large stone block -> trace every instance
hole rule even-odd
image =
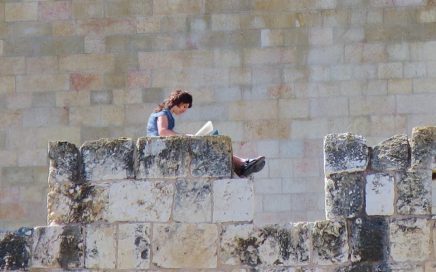
[[[75,184],[71,182],[64,182],[60,183],[55,183],[50,185],[47,197],[48,223],[60,224],[83,223],[97,221],[101,219],[101,212],[106,202],[105,193],[101,187],[97,187],[87,183],[79,184]]]
[[[416,168],[425,169],[431,169],[431,164],[433,159],[436,154],[436,127],[418,127],[413,129],[412,133],[411,144],[411,161],[412,167]]]
[[[214,204],[213,209],[213,221],[216,222],[243,221],[252,221],[254,217],[254,191],[252,181],[249,179],[225,179],[221,180],[216,180],[213,184],[213,200]]]
[[[82,268],[84,267],[84,237],[82,227],[78,225],[70,225],[66,226],[59,226],[37,227],[34,232],[34,240],[32,248],[32,268],[61,268],[65,269]]]
[[[166,222],[169,220],[173,203],[174,191],[174,185],[166,182],[155,182],[128,180],[112,183],[104,184],[102,191],[106,191],[108,194],[101,194],[95,198],[101,198],[96,202],[105,203],[105,205],[102,209],[101,215],[102,219],[109,222],[124,221],[143,221]]]
[[[2,233],[0,231],[0,269],[5,271],[26,270],[29,268],[31,256],[31,250],[33,238],[33,229],[20,229],[19,231],[14,233],[10,232]]]
[[[363,173],[345,173],[341,174],[333,174],[326,178],[325,189],[325,205],[326,219],[345,218],[353,217],[357,216],[363,212],[364,202],[364,193],[365,181]]]
[[[116,263],[116,225],[110,225],[96,224],[94,225],[87,225],[86,230],[86,253],[85,260],[86,268],[99,269],[115,269]]]
[[[257,229],[252,224],[238,225],[228,225],[224,227],[221,237],[220,256],[222,262],[231,265],[248,265],[254,267],[261,267],[266,270],[266,266],[280,265],[278,266],[291,265],[304,265],[309,263],[310,253],[309,254],[310,242],[310,225],[306,223],[298,223],[281,226],[282,225],[272,225]]]
[[[394,213],[395,191],[394,178],[388,174],[383,174],[378,173],[374,174],[370,174],[366,176],[366,191],[365,189],[366,197],[366,211],[367,215],[393,215]]]
[[[380,143],[373,148],[372,156],[371,161],[371,165],[372,169],[377,170],[383,171],[396,170],[403,170],[407,168],[410,164],[409,157],[410,148],[408,140],[407,135],[396,135]]]
[[[179,137],[169,137],[165,138],[163,137],[157,138],[147,137],[145,138],[139,138],[137,142],[137,147],[138,151],[137,156],[139,167],[136,177],[139,178],[151,178],[184,177],[188,176],[189,166],[189,138]]]
[[[185,180],[178,180],[176,183],[176,187],[175,200],[173,214],[173,220],[177,222],[191,223],[202,222],[212,222],[212,185],[210,181],[206,180],[191,181]]]
[[[152,261],[156,266],[164,268],[217,268],[217,254],[218,232],[217,226],[212,224],[155,224],[153,227],[153,242],[152,240],[153,254]]]
[[[113,179],[121,179],[134,178],[133,163],[134,165],[133,158],[134,144],[132,140],[128,138],[108,139],[104,138],[96,141],[85,142],[80,149],[82,156],[82,164],[84,180],[89,181],[93,181]]]
[[[49,183],[51,184],[57,182],[70,181],[75,183],[80,181],[79,177],[79,159],[80,154],[78,148],[74,144],[67,142],[50,142],[48,149],[48,156],[50,160],[49,177]]]
[[[367,168],[369,157],[368,159],[369,151],[364,138],[360,136],[347,133],[342,134],[330,134],[325,137],[324,142],[324,165],[325,175],[328,176],[335,173],[363,171]]]
[[[203,137],[191,137],[191,150],[192,154],[191,161],[191,175],[197,177],[231,177],[232,169],[232,149],[231,138],[224,136],[207,136]]]
[[[320,265],[325,265],[342,263],[346,263],[348,260],[348,252],[349,250],[347,234],[347,230],[345,222],[341,221],[316,221],[312,229],[312,233],[313,263]]]
[[[388,254],[388,225],[386,221],[383,217],[366,217],[358,218],[349,221],[350,236],[351,258],[351,262],[381,262],[387,260]]]
[[[137,158],[139,166],[137,174],[137,178],[169,178],[193,176],[198,177],[231,177],[231,141],[229,137],[221,136],[205,136],[201,137],[151,137],[139,138],[137,142],[138,156]]]
[[[118,227],[118,234],[117,269],[145,269],[149,268],[150,258],[150,247],[151,225],[138,223],[137,224],[131,223],[133,224],[120,224]]]
[[[432,171],[429,169],[415,169],[411,168],[407,172],[398,175],[397,190],[397,198],[396,205],[397,213],[407,215],[423,215],[431,213],[432,199]]]
[[[431,221],[423,218],[410,218],[408,219],[394,219],[389,223],[390,251],[390,257],[396,262],[416,261],[417,262],[426,260],[430,256],[431,250],[431,229],[430,227]]]

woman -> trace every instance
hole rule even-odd
[[[192,102],[193,100],[192,95],[185,91],[177,90],[172,92],[168,98],[156,108],[154,112],[150,115],[147,126],[147,136],[168,136],[179,135],[174,131],[175,123],[173,115],[181,115],[188,109],[192,107]],[[246,177],[253,173],[258,172],[263,169],[265,162],[265,157],[261,156],[251,159],[244,159],[233,155],[232,160],[234,173],[241,177]]]

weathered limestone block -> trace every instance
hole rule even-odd
[[[153,253],[152,262],[159,267],[166,268],[217,268],[217,253],[218,231],[217,226],[212,224],[183,224],[177,223],[175,224],[155,224],[153,227],[153,242],[152,240]]]
[[[95,181],[113,179],[119,179],[134,178],[133,160],[134,144],[132,140],[128,138],[108,139],[104,138],[96,141],[85,142],[80,148],[82,156],[82,164],[84,179],[87,181]]]
[[[431,222],[430,220],[419,218],[412,218],[408,219],[394,219],[389,223],[390,241],[390,253],[391,257],[395,262],[418,261],[423,261],[427,259],[431,252],[431,227],[430,229]]]
[[[366,144],[366,140],[361,136],[355,135],[348,133],[342,134],[330,134],[325,137],[324,142],[324,166],[325,174],[327,177],[335,173],[349,172],[364,171],[367,167],[369,159],[369,150]]]
[[[178,180],[176,183],[176,187],[175,200],[173,214],[173,220],[177,222],[191,223],[208,222],[212,222],[212,186],[210,180],[201,180],[192,181],[188,180]]]
[[[348,261],[348,251],[349,249],[348,244],[347,231],[345,222],[341,221],[330,221],[327,220],[323,221],[318,221],[314,223],[312,230],[312,234],[313,262],[319,265],[326,265],[333,264],[344,263]]]
[[[357,218],[349,221],[350,230],[351,262],[379,262],[387,260],[388,254],[388,243],[387,239],[388,235],[388,225],[384,217],[364,217],[362,218]]]
[[[411,147],[411,164],[413,168],[422,169],[431,169],[431,164],[433,160],[436,155],[436,127],[417,127],[412,130]]]
[[[33,241],[33,235],[32,230],[28,230],[23,233],[11,233],[13,232],[0,233],[0,270],[4,271],[19,270],[26,270],[29,268],[31,256],[31,249]]]
[[[264,227],[256,230],[251,224],[241,225],[227,225],[224,229],[222,234],[220,255],[224,264],[238,265],[242,264],[252,266],[262,267],[262,272],[268,266],[305,265],[309,263],[310,249],[310,225],[307,223],[298,223],[284,226],[274,225]]]
[[[150,246],[151,224],[140,224],[142,223],[135,224],[120,224],[118,227],[118,246],[117,269],[145,269],[149,268],[150,260]]]
[[[95,186],[88,183],[76,184],[69,182],[65,182],[61,183],[55,183],[51,185],[47,196],[48,218],[48,223],[53,224],[86,223],[101,220],[101,211],[106,204],[106,200],[103,196],[105,195],[101,187]]]
[[[58,182],[70,181],[75,183],[80,182],[79,169],[79,160],[80,154],[78,148],[74,144],[66,142],[49,142],[48,152],[48,156],[50,160],[49,174],[48,180],[50,185],[51,184]]]
[[[180,137],[151,137],[139,138],[137,142],[137,147],[138,151],[137,158],[139,166],[137,174],[137,178],[170,178],[194,176],[197,177],[231,177],[232,153],[230,138],[225,136],[216,136],[188,137],[182,136]]]
[[[236,225],[233,224],[229,225],[224,225],[223,230],[221,234],[220,251],[219,257],[224,264],[233,265],[245,264],[251,266],[256,266],[261,263],[259,256],[258,248],[261,241],[258,233],[253,224],[242,224]]]
[[[231,138],[224,136],[204,136],[202,137],[191,137],[191,150],[192,154],[191,167],[191,175],[197,177],[215,177],[230,178],[232,173],[232,149]]]
[[[213,222],[245,221],[252,221],[254,217],[254,192],[252,180],[248,179],[223,179],[221,180],[216,180],[213,184],[213,199],[214,203],[213,210]]]
[[[65,226],[36,227],[34,233],[34,240],[32,248],[32,268],[61,268],[65,269],[80,268],[84,268],[84,237],[82,227],[78,225],[69,225]]]
[[[103,208],[101,218],[109,222],[124,221],[144,221],[167,222],[170,218],[173,201],[174,191],[174,184],[167,182],[152,182],[140,180],[124,180],[118,182],[102,184],[95,187],[105,187],[101,190],[107,192],[107,194],[102,194],[96,198],[101,197],[100,203],[108,203]]]
[[[114,269],[116,265],[116,225],[91,224],[86,226],[86,251],[85,260],[86,268],[105,269]]]
[[[189,168],[189,137],[146,137],[137,139],[137,159],[139,167],[136,177],[138,178],[167,178],[184,177],[188,176]]]
[[[420,215],[431,214],[432,198],[431,196],[432,190],[431,186],[432,182],[432,174],[431,170],[423,169],[410,169],[405,173],[399,175],[399,180],[397,183],[397,199],[396,206],[398,214],[411,215]]]
[[[410,164],[409,158],[410,148],[408,139],[406,135],[396,135],[380,143],[376,146],[373,149],[371,161],[371,165],[372,169],[381,171],[392,170],[404,170],[408,168]]]
[[[358,264],[352,264],[348,266],[344,267],[341,267],[337,269],[331,269],[335,272],[371,272],[378,271],[376,272],[387,271],[385,270],[378,270],[374,265],[368,264],[364,264],[366,263],[361,264],[357,263]]]
[[[300,223],[296,224],[292,224],[285,227],[277,226],[271,226],[265,227],[260,230],[260,236],[263,240],[263,242],[258,249],[261,262],[267,265],[303,265],[309,263],[310,233],[310,226],[306,223]]]
[[[325,198],[326,203],[325,207],[327,219],[344,218],[349,218],[357,216],[363,212],[365,179],[364,178],[363,173],[343,173],[339,174],[333,174],[326,178],[325,188],[326,192]]]
[[[367,215],[393,215],[394,213],[395,192],[394,177],[388,174],[378,174],[370,174],[366,176],[366,211]]]

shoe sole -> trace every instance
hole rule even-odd
[[[265,164],[265,158],[263,157],[254,162],[250,166],[249,165],[241,175],[247,177],[252,174],[260,171],[264,168]]]

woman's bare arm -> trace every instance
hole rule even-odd
[[[168,136],[177,135],[177,133],[172,130],[168,129],[168,119],[166,115],[162,115],[157,118],[157,124],[159,136]]]

